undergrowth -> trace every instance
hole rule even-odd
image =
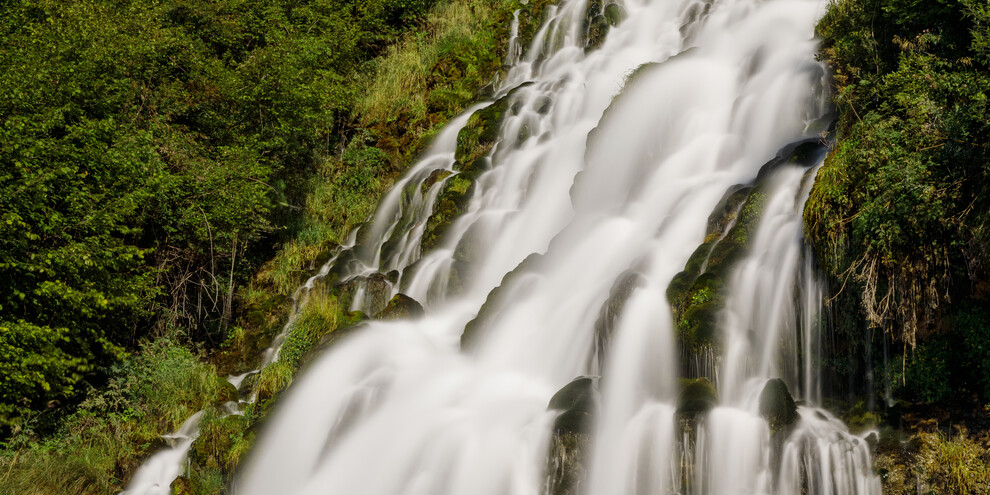
[[[113,368],[108,386],[100,390],[92,389],[80,406],[64,422],[57,435],[39,439],[29,421],[9,439],[0,455],[0,493],[13,495],[48,494],[86,495],[111,493],[121,490],[126,479],[147,455],[164,445],[159,435],[176,429],[185,419],[206,406],[233,398],[229,385],[217,375],[216,370],[172,339],[163,338],[146,344],[136,354]]]

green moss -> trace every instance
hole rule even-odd
[[[703,377],[696,379],[690,379],[684,378],[680,379],[680,384],[681,390],[678,397],[677,404],[677,413],[691,415],[705,413],[718,404],[718,396],[715,388],[711,381]]]
[[[758,222],[767,196],[761,187],[735,186],[728,190],[709,218],[705,242],[696,249],[687,262],[684,270],[675,276],[667,289],[666,294],[675,315],[675,329],[681,342],[688,349],[695,352],[705,347],[718,346],[719,336],[717,332],[718,316],[725,302],[724,285],[737,261],[745,254],[750,234]]]
[[[391,320],[415,318],[422,316],[424,313],[423,307],[415,300],[410,297],[400,293],[393,297],[393,298],[378,317],[380,319],[387,320]]]
[[[231,474],[240,464],[254,440],[254,433],[248,430],[248,419],[243,416],[234,415],[224,416],[217,410],[211,410],[201,419],[200,428],[200,435],[193,443],[190,450],[190,459],[201,468],[218,471],[227,475]]]

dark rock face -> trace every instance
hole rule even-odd
[[[767,421],[772,432],[780,431],[798,420],[797,406],[782,379],[776,378],[768,381],[760,395],[759,404],[760,413]]]
[[[548,409],[562,411],[555,421],[547,457],[546,479],[543,493],[550,495],[577,495],[587,478],[587,455],[589,454],[590,432],[598,405],[597,379],[589,377],[578,377],[560,390],[550,399]]]

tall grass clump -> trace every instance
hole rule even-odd
[[[123,488],[129,476],[146,456],[164,445],[159,436],[173,431],[192,414],[210,405],[234,398],[228,384],[218,377],[213,367],[200,361],[197,356],[171,339],[162,338],[142,346],[138,352],[112,369],[109,383],[101,390],[93,389],[75,411],[64,420],[59,431],[54,435],[43,438],[36,435],[32,426],[40,417],[25,422],[0,450],[0,494],[60,494],[81,495],[113,493]]]

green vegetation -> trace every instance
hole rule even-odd
[[[990,204],[990,126],[987,91],[990,86],[990,60],[987,56],[990,12],[984,2],[965,0],[916,1],[841,0],[833,3],[817,28],[823,39],[823,55],[835,71],[835,101],[840,111],[837,145],[821,170],[805,211],[806,224],[823,266],[840,296],[837,326],[848,342],[862,341],[867,325],[879,328],[903,344],[907,354],[935,334],[952,340],[965,331],[955,324],[968,318],[960,312],[963,304],[987,305]],[[906,376],[938,380],[931,373],[943,354],[935,343],[902,360],[920,367]],[[944,391],[923,391],[918,398],[937,400]],[[981,390],[985,385],[971,380],[953,382]],[[980,368],[984,377],[990,369]]]
[[[821,169],[805,210],[805,226],[833,292],[830,299],[837,346],[828,364],[838,379],[851,385],[850,394],[875,394],[887,387],[896,403],[892,409],[869,412],[858,406],[849,411],[857,425],[874,425],[888,413],[921,427],[921,433],[896,435],[887,431],[876,450],[875,467],[884,482],[884,493],[986,493],[989,473],[986,432],[946,434],[944,428],[956,422],[940,408],[962,409],[961,417],[984,417],[990,394],[990,315],[987,311],[990,268],[990,121],[988,103],[990,80],[990,6],[974,0],[835,0],[817,27],[823,42],[822,55],[834,72],[834,101],[839,110],[836,145]],[[864,357],[884,355],[890,342],[900,346],[884,368]],[[893,412],[915,407],[909,418]]]
[[[990,494],[990,458],[987,447],[988,438],[984,435],[980,438],[961,427],[952,435],[939,432],[921,432],[909,441],[903,442],[894,437],[882,438],[877,448],[875,468],[882,479],[884,494],[903,495],[920,493],[941,494]]]
[[[7,3],[0,25],[0,164],[0,275],[7,281],[0,290],[0,352],[5,368],[0,376],[0,427],[9,428],[26,411],[77,396],[81,379],[100,381],[101,376],[145,335],[162,335],[168,327],[184,328],[191,340],[221,342],[234,316],[236,287],[248,278],[282,238],[299,229],[292,212],[313,182],[314,173],[341,142],[361,87],[360,74],[394,37],[424,19],[430,0],[264,2],[181,0],[158,2],[90,0],[72,3],[26,0]],[[341,162],[355,169],[342,188],[357,188],[343,202],[375,189],[378,156],[359,146],[347,146]]]
[[[695,250],[683,271],[675,276],[667,290],[666,294],[673,310],[677,335],[681,343],[692,352],[698,352],[704,347],[717,346],[721,336],[717,335],[718,315],[725,303],[725,285],[732,268],[747,250],[749,237],[757,225],[767,196],[761,187],[748,186],[731,189],[710,218],[705,242]]]
[[[346,312],[347,287],[317,289],[295,323],[278,362],[256,377],[260,400],[240,417],[224,417],[218,406],[237,395],[218,375],[249,369],[289,313],[285,298],[374,210],[379,198],[447,120],[479,97],[501,68],[513,12],[519,8],[521,40],[533,36],[549,1],[487,0],[322,0],[245,2],[241,0],[83,1],[19,0],[5,4],[0,26],[0,225],[0,273],[10,282],[0,288],[0,437],[7,440],[0,454],[3,493],[106,493],[121,489],[138,463],[161,444],[157,438],[203,407],[202,436],[193,444],[191,471],[172,488],[182,493],[218,493],[251,444],[255,428],[312,350],[328,344],[337,329],[350,326],[365,316]],[[417,313],[414,302],[394,301],[385,317]],[[149,356],[156,356],[163,368],[149,371]]]
[[[167,337],[142,346],[134,355],[111,368],[107,386],[101,390],[91,389],[76,410],[61,425],[57,435],[39,439],[34,430],[39,418],[37,412],[19,424],[0,457],[0,494],[100,494],[113,493],[122,488],[122,483],[147,455],[163,445],[160,434],[175,430],[188,417],[207,406],[236,398],[236,393],[227,382],[219,378],[214,368],[201,362],[195,355]]]

